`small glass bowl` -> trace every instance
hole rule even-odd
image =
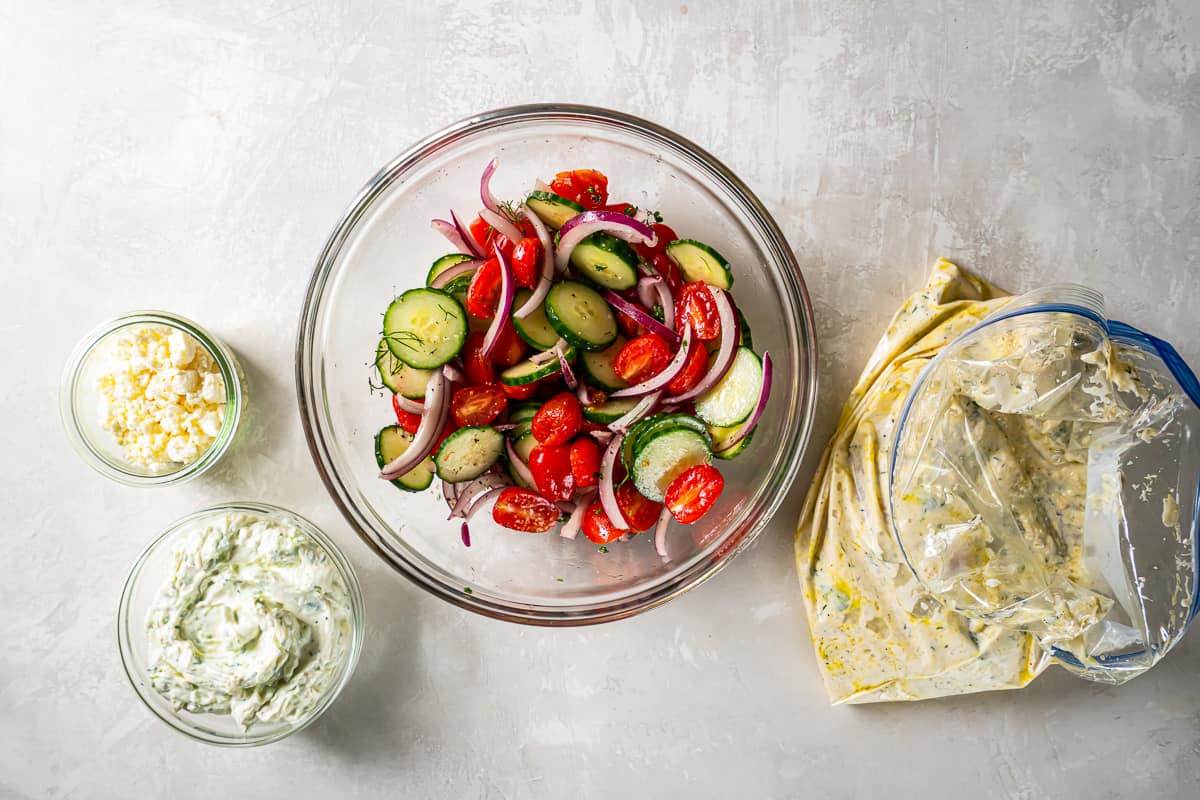
[[[124,669],[137,695],[155,715],[175,730],[197,741],[225,747],[252,747],[278,741],[306,727],[318,718],[336,699],[352,676],[362,648],[365,626],[365,612],[359,582],[349,562],[330,538],[308,520],[283,508],[264,503],[238,502],[205,508],[175,521],[146,548],[132,568],[123,588],[117,616],[117,640]],[[302,530],[328,554],[344,583],[351,601],[351,642],[336,680],[308,715],[294,722],[257,723],[244,732],[230,715],[190,712],[185,709],[177,710],[151,686],[148,677],[148,644],[144,631],[146,614],[172,569],[174,549],[178,539],[208,517],[229,513],[246,513],[269,517]]]
[[[162,486],[179,484],[198,476],[216,464],[232,443],[246,402],[246,394],[242,372],[232,350],[191,320],[165,311],[132,311],[101,324],[80,341],[70,356],[64,370],[60,390],[60,411],[65,429],[72,445],[88,465],[112,480],[131,486]],[[123,330],[147,325],[160,325],[181,331],[191,336],[212,355],[222,374],[226,392],[225,414],[221,429],[211,445],[195,460],[166,472],[153,472],[139,468],[125,460],[114,437],[102,428],[96,412],[97,394],[95,386],[109,352]]]

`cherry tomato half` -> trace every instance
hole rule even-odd
[[[470,383],[474,385],[492,383],[496,380],[495,370],[491,361],[483,358],[481,350],[485,334],[477,332],[468,335],[463,351],[463,359],[466,375]]]
[[[537,238],[527,237],[520,240],[515,246],[512,257],[512,266],[516,283],[526,288],[533,289],[537,284],[540,278],[542,261],[542,251],[540,242]]]
[[[630,532],[626,529],[618,528],[610,519],[605,512],[599,499],[593,500],[584,513],[581,528],[588,539],[597,544],[607,544]]]
[[[571,469],[577,487],[582,488],[597,485],[600,471],[601,457],[599,446],[593,438],[585,436],[577,439],[570,445],[570,461]]]
[[[576,396],[570,392],[561,392],[545,402],[532,419],[531,429],[534,436],[541,445],[564,445],[578,434],[583,423],[581,406]]]
[[[696,386],[707,371],[708,361],[708,354],[705,348],[697,344],[693,346],[692,350],[679,373],[667,384],[666,389],[667,393],[673,396],[682,394]]]
[[[666,505],[676,520],[685,524],[694,523],[706,514],[716,502],[724,487],[724,479],[720,472],[709,464],[701,464],[689,468],[673,480],[665,494]]]
[[[470,314],[483,319],[492,319],[495,315],[500,298],[501,286],[501,270],[498,260],[490,257],[472,276],[466,295],[466,309]]]
[[[454,393],[451,402],[451,409],[455,422],[461,427],[490,424],[506,409],[508,400],[499,386],[493,383],[465,387]]]
[[[489,224],[477,216],[470,223],[468,227],[470,235],[484,252],[490,252],[489,242],[494,230]]]
[[[684,284],[676,301],[675,308],[675,320],[676,330],[682,334],[684,320],[690,321],[697,336],[703,341],[712,341],[720,336],[720,321],[715,300],[706,283],[697,281]]]
[[[555,525],[560,515],[559,509],[552,503],[533,491],[516,487],[508,487],[501,492],[492,509],[493,520],[498,524],[512,530],[527,532],[545,532]]]
[[[639,493],[631,481],[626,481],[617,487],[615,492],[618,506],[633,531],[638,532],[647,530],[655,525],[661,512],[662,505],[645,497]]]
[[[550,185],[552,192],[580,204],[586,209],[597,209],[605,205],[608,199],[607,176],[593,169],[583,169],[557,173]]]
[[[648,260],[656,272],[664,278],[673,296],[677,297],[684,284],[682,273],[678,265],[674,260],[662,253],[656,253]]]
[[[576,486],[570,459],[570,447],[563,445],[538,445],[531,451],[529,466],[536,486],[541,495],[552,501],[568,501],[574,494]]]
[[[399,401],[399,395],[393,393],[392,403],[398,425],[410,434],[415,434],[419,426],[421,419],[421,415],[409,412],[401,407]]]
[[[538,389],[538,382],[516,386],[512,386],[505,384],[501,384],[501,389],[508,398],[515,400],[527,400],[533,397]]]
[[[491,360],[497,366],[502,368],[513,366],[523,358],[526,348],[525,342],[519,337],[511,320],[506,320],[491,354]]]
[[[655,333],[648,333],[631,340],[620,350],[613,363],[614,369],[621,378],[632,385],[645,381],[661,372],[669,363],[672,357],[669,346],[661,336]]]

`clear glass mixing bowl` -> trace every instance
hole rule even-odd
[[[812,311],[798,264],[778,226],[752,192],[722,164],[692,143],[655,124],[617,112],[583,106],[529,105],[488,112],[463,120],[422,141],[392,161],[368,182],[331,234],[316,265],[302,310],[296,348],[300,411],[313,458],[330,493],[350,523],[382,559],[423,588],[459,606],[494,618],[539,625],[580,625],[623,618],[661,604],[712,576],[748,545],[771,517],[794,481],[810,431],[816,395],[816,346]],[[562,169],[595,168],[607,174],[613,199],[659,210],[677,233],[709,242],[730,260],[735,277],[733,295],[752,327],[756,351],[768,350],[777,364],[772,398],[749,449],[737,460],[719,464],[727,482],[719,503],[702,521],[690,526],[673,524],[667,542],[671,560],[664,562],[655,553],[652,533],[600,548],[581,536],[574,540],[508,531],[495,525],[485,512],[472,521],[472,547],[464,547],[436,484],[421,494],[406,493],[378,478],[372,439],[380,427],[394,422],[389,397],[368,387],[370,372],[386,306],[399,291],[423,284],[431,261],[452,250],[429,223],[454,208],[466,223],[480,207],[479,174],[493,156],[500,162],[491,186],[499,199],[522,199],[538,178],[546,180]]]

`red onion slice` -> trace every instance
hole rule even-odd
[[[543,181],[537,178],[534,183],[534,191],[537,191],[549,193],[554,193],[551,187]]]
[[[458,490],[456,501],[448,518],[465,517],[468,509],[473,505],[474,501],[481,493],[498,487],[503,488],[511,483],[503,475],[493,472],[489,472],[470,482],[463,485],[462,489]]]
[[[467,376],[456,366],[452,364],[447,364],[443,366],[442,371],[447,380],[460,384],[465,384],[469,383]]]
[[[762,385],[757,403],[749,418],[732,434],[721,449],[721,453],[729,450],[751,433],[761,418],[767,403],[772,386],[773,364],[768,352],[764,352],[762,359]]]
[[[427,384],[426,397],[417,431],[405,452],[384,467],[378,476],[385,480],[393,480],[410,471],[428,456],[444,426],[449,409],[449,394],[448,383],[441,371],[435,371]]]
[[[569,219],[559,231],[558,247],[555,257],[556,266],[559,271],[565,271],[569,262],[570,254],[579,242],[596,232],[604,232],[629,242],[645,244],[652,247],[656,241],[656,235],[652,229],[641,222],[618,212],[608,211],[585,211]]]
[[[721,328],[721,339],[720,346],[711,368],[695,387],[671,399],[671,403],[678,404],[691,400],[707,392],[722,379],[732,364],[736,355],[739,337],[739,328],[736,314],[726,292],[716,287],[710,286],[708,288],[714,297],[719,316]]]
[[[555,267],[554,256],[554,248],[548,231],[541,219],[531,210],[526,205],[522,205],[520,210],[524,218],[528,220],[533,228],[541,246],[543,261],[542,270],[539,281],[532,294],[519,309],[514,312],[514,316],[523,319],[541,307],[552,285]]]
[[[566,346],[565,340],[560,337],[554,345],[550,349],[536,353],[528,357],[529,361],[538,365],[546,363],[557,357],[557,351]]]
[[[430,284],[431,288],[443,289],[451,282],[456,279],[465,275],[472,274],[485,262],[478,259],[467,260],[448,268],[436,276]]]
[[[591,389],[586,382],[580,380],[576,392],[576,396],[582,406],[589,406],[594,404],[594,402]]]
[[[609,429],[616,433],[624,433],[636,422],[652,410],[662,398],[662,391],[647,395],[627,413],[608,425]]]
[[[424,404],[413,399],[407,398],[402,395],[397,393],[394,399],[397,406],[408,413],[415,414],[422,414],[425,408]]]
[[[565,354],[560,339],[560,343],[555,345],[554,352],[557,357],[564,382],[569,390],[573,390],[577,388],[578,382]]]
[[[470,508],[466,512],[466,520],[470,520],[482,508],[490,501],[496,499],[507,487],[503,486],[499,486],[488,490],[481,495],[472,503]]]
[[[441,485],[443,496],[448,508],[452,513],[459,496],[459,485],[442,480]],[[454,518],[452,514],[448,519]]]
[[[658,555],[665,561],[670,560],[666,548],[666,534],[672,517],[668,508],[664,506],[660,514],[656,525],[655,534],[655,548]]]
[[[691,324],[686,324],[682,343],[674,357],[660,373],[638,384],[613,392],[609,395],[614,398],[640,396],[664,389],[684,368],[698,340],[693,335],[693,330]]]
[[[499,263],[501,275],[501,288],[500,299],[494,316],[485,335],[480,351],[482,358],[488,359],[495,348],[505,325],[511,324],[510,319],[511,310],[515,295],[515,282],[509,258],[497,245],[493,244],[495,256]]]
[[[567,539],[575,539],[581,527],[584,516],[589,506],[596,489],[585,489],[577,496],[575,507],[560,532],[561,537]]]
[[[521,240],[523,236],[519,229],[507,218],[498,212],[488,209],[480,210],[479,216],[499,233],[507,238],[514,245]]]
[[[612,290],[606,290],[604,297],[607,302],[630,317],[636,322],[651,331],[663,337],[671,347],[678,347],[679,337],[677,333],[655,318],[646,310],[640,306],[627,300]]]
[[[511,440],[505,437],[506,454],[513,470],[517,477],[528,486],[532,487],[536,486],[533,476],[529,467],[516,451]]]
[[[639,302],[644,308],[652,310],[654,306],[658,301],[658,296],[653,287],[656,283],[661,282],[661,278],[657,276],[648,276],[638,280],[636,289]]]
[[[601,503],[606,514],[614,525],[623,529],[632,528],[621,511],[616,499],[613,475],[616,461],[620,451],[624,435],[617,435],[612,438],[604,452],[601,463],[601,476],[598,489]]]
[[[466,547],[470,547],[471,545],[469,524],[465,519],[461,525],[460,534],[462,543]]]
[[[469,255],[477,255],[474,249],[468,246],[453,223],[440,219],[433,219],[431,222],[431,227],[442,235],[455,247],[458,252]]]
[[[587,432],[600,443],[606,445],[611,439],[614,434],[610,431],[602,430],[594,430]]]
[[[453,210],[451,210],[451,220],[459,236],[466,248],[465,252],[469,253],[477,258],[485,258],[484,250],[477,243],[467,228],[463,226]]]
[[[670,289],[665,280],[659,278],[654,287],[660,305],[663,310],[663,325],[670,330],[675,330],[674,298],[671,293]]]
[[[498,158],[493,158],[486,166],[481,176],[480,185],[480,194],[481,200],[486,209],[495,212],[499,212],[499,204],[496,200],[490,188],[490,181],[498,165]]]

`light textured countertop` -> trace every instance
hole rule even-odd
[[[807,480],[844,395],[892,310],[943,254],[1015,291],[1071,279],[1103,290],[1115,315],[1169,338],[1194,365],[1200,363],[1200,11],[1195,2],[764,2],[612,3],[560,0],[549,14],[514,2],[44,2],[0,7],[0,349],[5,457],[0,460],[0,633],[0,797],[911,797],[1042,797],[1195,796],[1200,779],[1200,634],[1195,633],[1154,671],[1116,690],[1048,672],[1025,691],[905,705],[829,708],[815,667],[791,560],[792,529]],[[555,100],[609,105],[662,123],[712,150],[760,194],[797,250],[814,303],[821,339],[821,414],[803,478],[756,546],[704,587],[642,617],[593,629],[539,630],[484,620],[432,599],[383,566],[353,535],[323,491],[303,442],[292,382],[294,331],[309,270],[328,230],[368,175],[415,139],[473,111],[514,103]],[[367,646],[352,685],[320,723],[285,743],[249,751],[218,750],[185,740],[151,717],[125,682],[114,642],[114,613],[125,572],[149,538],[171,520],[206,503],[238,498],[272,501],[311,517],[343,545],[361,575],[370,616]],[[162,307],[199,319],[239,352],[253,388],[252,412],[235,456],[214,474],[180,488],[138,491],[108,483],[73,456],[59,427],[56,396],[61,366],[77,339],[99,321],[133,307]]]

